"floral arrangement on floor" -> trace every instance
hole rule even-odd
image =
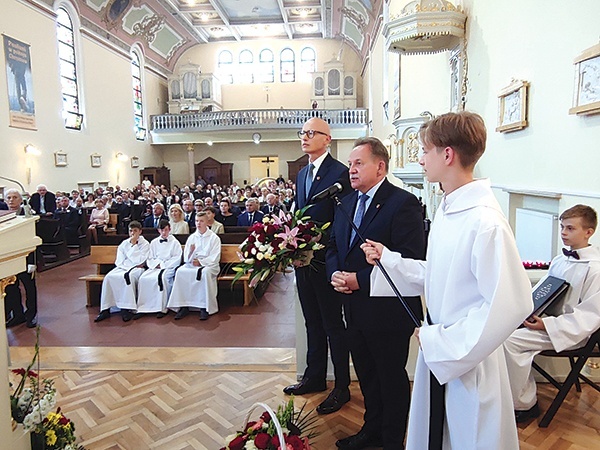
[[[220,450],[281,450],[311,450],[309,440],[318,435],[315,429],[315,423],[318,419],[310,412],[304,412],[305,404],[298,412],[294,408],[294,401],[293,396],[286,404],[278,406],[274,419],[269,412],[264,411],[257,421],[251,421],[246,424],[243,431],[239,431],[235,434],[226,438],[226,446]],[[281,445],[277,431],[277,426],[281,427],[285,442],[285,448]]]
[[[238,254],[241,262],[235,265],[233,269],[236,273],[233,283],[246,274],[250,274],[250,286],[255,287],[259,281],[264,281],[271,275],[278,271],[285,271],[289,266],[301,267],[311,264],[314,251],[321,250],[324,246],[319,242],[330,224],[328,223],[321,226],[310,220],[310,216],[304,216],[311,204],[292,214],[280,211],[279,215],[264,218],[262,222],[255,223],[250,229],[251,233],[245,241],[240,245]]]
[[[32,448],[36,448],[33,444],[39,438],[44,440],[41,448],[48,450],[85,450],[83,446],[76,446],[75,428],[73,423],[58,409],[56,413],[52,412],[56,404],[56,390],[53,380],[45,379],[40,379],[39,347],[40,325],[36,331],[36,340],[33,357],[27,368],[12,369],[13,376],[20,377],[18,383],[9,382],[11,388],[15,388],[10,396],[11,414],[15,422],[23,424],[24,430],[32,432]],[[37,372],[31,370],[37,364]]]

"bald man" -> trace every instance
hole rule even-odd
[[[299,298],[305,321],[307,336],[307,367],[301,380],[296,384],[284,388],[284,393],[288,394],[301,395],[326,390],[327,365],[329,348],[334,369],[335,381],[334,388],[326,399],[317,408],[317,413],[326,414],[337,411],[350,400],[349,351],[345,324],[342,317],[342,298],[328,282],[325,269],[325,249],[315,253],[311,266],[295,268],[295,272]],[[344,186],[343,194],[350,192],[348,171],[347,167],[332,157],[328,151],[331,140],[331,130],[326,122],[318,118],[312,118],[306,122],[298,133],[301,143],[302,151],[308,155],[309,164],[300,171],[296,180],[297,190],[294,202],[296,210],[306,206],[313,195],[338,182]],[[327,198],[308,209],[307,214],[316,222],[320,224],[333,221],[334,211],[334,201]],[[320,242],[327,244],[327,237]]]

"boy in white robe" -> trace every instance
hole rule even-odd
[[[220,238],[208,228],[206,212],[197,212],[195,220],[196,230],[187,240],[183,254],[184,265],[177,269],[172,292],[168,302],[168,308],[174,310],[179,309],[174,319],[178,320],[183,318],[189,314],[191,307],[200,311],[200,320],[207,320],[210,315],[218,312],[217,293],[217,277],[220,269],[221,245]]]
[[[144,266],[148,256],[150,243],[142,236],[142,224],[137,221],[132,221],[129,225],[129,238],[125,240],[118,246],[115,267],[106,274],[102,284],[100,314],[96,317],[95,322],[99,322],[110,317],[110,308],[120,308],[123,321],[127,322],[133,318],[133,312],[137,307],[137,283],[144,270]]]
[[[171,233],[171,228],[168,220],[163,219],[159,223],[159,237],[155,238],[150,244],[149,256],[146,264],[148,268],[141,276],[138,283],[138,294],[137,311],[133,318],[135,320],[139,319],[144,313],[156,313],[158,318],[164,317],[168,311],[166,305],[172,289],[176,268],[181,264],[182,252],[181,244]]]
[[[424,150],[420,161],[430,182],[441,182],[445,194],[431,227],[426,261],[406,259],[371,240],[362,246],[369,262],[379,259],[397,285],[401,293],[408,296],[424,294],[428,310],[428,323],[414,332],[420,344],[412,396],[406,449],[421,450],[431,448],[456,449],[514,450],[519,446],[502,343],[532,311],[531,287],[517,250],[513,235],[487,180],[474,180],[473,173],[475,164],[485,150],[486,132],[483,119],[475,113],[461,112],[444,114],[424,124],[419,131]],[[378,268],[374,268],[371,278],[371,295],[388,295],[392,292]]]
[[[533,358],[543,350],[554,350],[558,352],[574,349],[584,346],[588,339],[600,326],[600,249],[589,244],[589,240],[594,233],[597,226],[597,215],[595,210],[585,205],[577,205],[563,212],[560,217],[561,237],[566,248],[553,259],[549,268],[549,275],[566,280],[570,285],[565,298],[556,305],[546,311],[549,315],[543,318],[534,315],[523,323],[524,327],[515,331],[504,344],[504,348],[507,361],[517,423],[522,423],[539,416],[540,410],[537,402],[536,387],[532,369]]]

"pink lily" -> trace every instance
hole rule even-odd
[[[292,229],[289,228],[288,225],[284,225],[286,226],[284,227],[285,231],[276,235],[276,237],[283,239],[284,243],[290,244],[291,245],[295,248],[297,248],[297,242],[296,235],[298,234],[299,230],[296,226]]]
[[[279,215],[275,216],[272,216],[273,223],[274,225],[278,225],[280,226],[286,224],[292,218],[282,210],[280,210]]]

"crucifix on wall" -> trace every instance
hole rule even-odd
[[[267,177],[270,177],[270,163],[277,162],[269,157],[271,156],[267,156],[266,159],[261,160],[262,163],[266,164],[266,173]]]

